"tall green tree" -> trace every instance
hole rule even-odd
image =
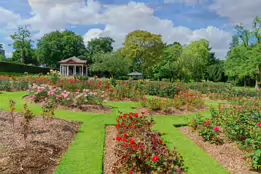
[[[108,53],[113,51],[113,46],[111,45],[115,42],[112,38],[108,37],[102,37],[98,38],[95,38],[88,42],[87,46],[87,50],[91,56],[97,53]]]
[[[94,58],[94,62],[91,66],[91,70],[93,71],[100,72],[109,72],[112,77],[113,77],[116,75],[125,75],[128,73],[129,69],[129,63],[130,63],[127,58],[123,58],[118,50],[117,52],[103,53],[99,53],[95,54]]]
[[[163,60],[155,66],[154,71],[154,76],[159,79],[164,78],[169,78],[171,82],[175,78],[180,78],[181,75],[179,70],[180,68],[178,65],[177,61],[180,57],[182,55],[183,47],[178,42],[174,42],[173,44],[168,45],[167,44],[163,50]]]
[[[12,59],[15,61],[27,64],[34,64],[37,62],[35,61],[33,56],[34,52],[32,44],[33,42],[31,39],[31,34],[27,26],[23,26],[25,27],[18,27],[18,31],[11,35],[10,36],[13,41],[13,48],[14,50]]]
[[[154,66],[162,60],[162,51],[164,47],[164,46],[161,35],[153,34],[149,32],[141,30],[137,30],[130,33],[126,36],[123,49],[121,50],[121,54],[125,57],[131,58],[133,61],[134,69],[137,70],[141,70],[143,74],[150,74],[153,66]]]
[[[255,79],[256,83],[255,88],[259,88],[260,83],[261,79],[261,54],[260,56],[261,50],[261,17],[256,17],[253,21],[252,31],[248,29],[241,25],[237,25],[235,28],[237,33],[233,37],[233,43],[237,44],[231,44],[231,48],[227,55],[227,60],[225,64],[225,71],[228,76],[232,78],[244,81],[244,87],[246,84],[247,78]]]
[[[43,36],[40,40],[38,40],[37,46],[37,50],[36,54],[38,59],[41,64],[44,64],[52,68],[57,68],[58,66],[58,62],[64,59],[74,56],[80,56],[85,54],[86,50],[83,40],[83,38],[79,35],[78,35],[71,31],[65,31],[62,32],[58,31],[52,32]]]
[[[184,74],[188,77],[190,77],[194,80],[200,80],[204,78],[206,71],[207,73],[207,68],[209,61],[210,54],[209,43],[207,40],[201,39],[202,40],[192,42],[187,46],[185,48],[182,55],[181,56],[179,60],[178,58],[178,63],[181,68],[180,67],[182,73]]]

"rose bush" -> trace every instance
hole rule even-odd
[[[116,127],[118,131],[118,135],[115,139],[117,142],[115,149],[115,153],[118,158],[118,160],[114,163],[112,172],[115,173],[184,173],[185,168],[184,167],[182,158],[177,152],[175,148],[172,153],[171,153],[161,138],[161,134],[157,132],[152,131],[152,127],[155,123],[152,119],[148,119],[147,117],[142,114],[140,115],[136,113],[130,113],[118,116]]]

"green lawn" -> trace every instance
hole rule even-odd
[[[54,174],[101,174],[102,172],[105,129],[106,125],[111,124],[115,124],[118,111],[125,112],[130,112],[134,108],[140,107],[140,103],[130,102],[110,102],[105,104],[108,106],[112,106],[114,111],[113,114],[94,114],[78,112],[60,111],[62,110],[56,111],[56,117],[68,120],[78,121],[83,123],[80,130],[73,143],[63,158],[61,163],[56,169]],[[175,146],[184,158],[185,164],[188,168],[188,174],[224,174],[228,172],[206,153],[200,148],[186,137],[181,134],[175,125],[186,124],[189,118],[193,117],[193,115],[188,115],[184,116],[160,116],[154,117],[156,124],[153,128],[163,134],[163,138],[166,143],[171,149]],[[22,105],[25,103],[22,97],[28,93],[26,92],[3,92],[0,96],[0,109],[4,110],[8,110],[9,99],[12,99],[16,101],[18,111],[22,109]],[[39,115],[41,109],[38,105],[29,104],[29,108],[37,115]],[[207,105],[217,106],[218,103],[209,103]],[[209,117],[209,113],[208,111],[203,114]]]

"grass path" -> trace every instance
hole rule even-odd
[[[60,164],[56,169],[54,174],[101,174],[102,171],[104,140],[104,129],[107,124],[116,124],[116,118],[118,115],[118,111],[125,112],[131,112],[133,108],[141,107],[139,103],[129,102],[110,102],[105,104],[114,108],[112,114],[94,114],[79,112],[73,112],[58,110],[55,117],[67,120],[72,120],[82,122],[82,126],[73,143],[63,158]],[[153,128],[163,134],[163,138],[166,143],[171,149],[175,146],[184,158],[185,164],[188,168],[188,174],[224,174],[229,173],[205,152],[181,133],[174,125],[186,124],[188,119],[193,117],[195,114],[182,116],[160,116],[154,117],[156,124]],[[21,110],[25,102],[22,97],[28,93],[26,92],[3,92],[0,96],[0,110],[8,110],[9,100],[12,99],[16,101],[17,111]],[[41,108],[37,105],[32,104],[28,104],[30,109],[37,115],[40,115]],[[219,103],[211,102],[206,102],[207,105],[217,106]],[[209,111],[205,111],[204,115],[209,117]]]

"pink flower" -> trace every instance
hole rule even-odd
[[[261,122],[259,122],[258,125],[258,127],[261,127]]]
[[[216,127],[218,126],[214,127],[214,130],[215,132],[219,132],[220,131],[218,127]]]

